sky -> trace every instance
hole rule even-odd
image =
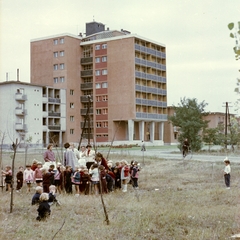
[[[239,62],[235,60],[233,49],[235,42],[230,36],[230,32],[227,26],[230,22],[237,23],[240,19],[240,0],[234,0],[229,1],[223,0],[106,0],[43,0],[39,1],[27,0],[0,0],[0,82],[6,81],[6,77],[8,73],[8,80],[16,80],[18,68],[20,72],[20,81],[30,82],[30,40],[62,33],[77,34],[81,32],[85,34],[85,23],[93,21],[100,22],[112,30],[124,29],[143,37],[165,45],[166,51],[168,106],[177,105],[182,98],[196,98],[199,103],[203,101],[208,104],[205,110],[213,112],[225,112],[225,103],[229,101],[230,112],[235,113],[234,103],[239,98],[234,91],[239,73]]]

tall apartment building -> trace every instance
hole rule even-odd
[[[42,144],[51,142],[62,143],[62,133],[66,131],[66,115],[65,117],[66,109],[66,93],[64,89],[55,89],[51,87],[44,86],[17,81],[0,82],[0,121],[1,141],[3,138],[3,144],[8,146],[18,139],[20,146],[25,146],[25,144],[29,144],[42,146]]]
[[[110,143],[113,139],[115,144],[125,144],[138,143],[143,140],[159,145],[163,144],[163,138],[164,124],[167,120],[167,98],[166,63],[166,49],[164,45],[124,30],[105,30],[105,26],[101,22],[86,23],[86,37],[63,34],[37,39],[31,41],[31,84],[43,84],[57,88],[66,89],[66,131],[62,137],[63,141],[79,142],[88,106],[91,121],[84,126],[90,130],[92,141],[99,143]],[[90,94],[92,101],[88,101]]]

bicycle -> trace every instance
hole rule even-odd
[[[193,155],[192,151],[190,147],[186,148],[188,149],[183,150],[183,159],[187,160],[191,160],[192,159],[192,155]]]

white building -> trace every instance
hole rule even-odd
[[[1,140],[4,135],[3,144],[4,146],[8,146],[18,139],[20,146],[25,146],[25,144],[37,145],[48,144],[51,139],[58,144],[62,142],[62,135],[66,129],[66,91],[62,89],[56,89],[52,87],[48,87],[17,81],[0,82],[0,126]]]

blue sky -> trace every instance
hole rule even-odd
[[[10,80],[16,80],[16,69],[20,68],[20,81],[30,82],[30,43],[32,39],[63,33],[77,34],[85,31],[85,23],[94,20],[103,23],[111,29],[123,29],[166,45],[167,57],[168,105],[178,104],[183,97],[192,98],[197,98],[199,102],[204,101],[208,103],[207,110],[224,112],[224,102],[231,102],[232,107],[238,97],[234,92],[236,81],[239,76],[239,62],[235,61],[233,49],[235,42],[229,36],[230,32],[227,27],[228,23],[240,21],[240,0],[227,1],[223,0],[148,0],[118,0],[43,0],[39,1],[27,0],[1,0],[0,5],[1,34],[0,41],[0,81],[5,81],[7,72]],[[229,111],[234,112],[233,106]]]

